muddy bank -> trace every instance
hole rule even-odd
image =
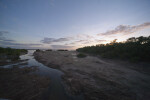
[[[46,91],[47,87],[49,86],[50,80],[49,78],[44,77],[33,74],[30,74],[33,72],[39,69],[36,68],[38,67],[28,67],[20,68],[16,66],[15,66],[11,68],[0,68],[0,98],[3,98],[13,100],[41,100],[41,97],[43,92]]]
[[[86,58],[77,58],[76,56],[77,52],[71,51],[40,51],[34,53],[34,57],[40,62],[50,67],[56,68],[64,72],[65,74],[62,78],[66,84],[66,88],[70,93],[75,95],[78,94],[83,93],[85,97],[85,100],[149,100],[150,96],[150,75],[142,69],[141,72],[139,68],[148,68],[150,66],[148,65],[130,64],[130,63],[111,60],[106,60],[91,56],[87,56]],[[145,70],[148,71],[150,70]]]
[[[7,60],[3,61],[0,61],[0,66],[3,66],[12,64],[21,63],[26,61],[28,60],[16,60],[14,61]]]

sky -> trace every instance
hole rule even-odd
[[[98,44],[107,43],[115,39],[119,42],[124,41],[128,38],[132,37],[145,36],[150,36],[150,0],[0,0],[0,47],[7,47],[29,49],[68,49],[73,50],[80,47],[89,46]]]

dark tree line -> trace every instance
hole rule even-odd
[[[94,46],[89,46],[81,48],[79,48],[75,51],[82,52],[96,55],[100,55],[101,57],[110,58],[114,58],[127,59],[131,61],[148,61],[146,62],[150,61],[150,36],[146,37],[141,36],[136,38],[134,37],[130,38],[123,42],[116,42],[116,38],[113,42],[105,44],[101,44]]]
[[[27,53],[27,50],[25,49],[15,49],[11,48],[7,47],[9,48],[4,48],[0,47],[0,54],[14,55],[20,55],[22,53]]]
[[[15,60],[20,58],[18,57],[22,54],[27,53],[27,50],[23,49],[18,49],[8,48],[4,48],[0,47],[0,60],[8,59]]]

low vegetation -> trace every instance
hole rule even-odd
[[[27,53],[27,50],[23,49],[16,49],[8,48],[4,48],[0,47],[0,60],[8,59],[13,60],[18,60],[20,55],[23,54]]]
[[[134,37],[130,38],[123,42],[116,42],[116,38],[113,42],[105,44],[101,44],[94,46],[89,46],[81,48],[79,48],[75,51],[86,53],[97,55],[99,55],[106,58],[115,58],[126,59],[132,61],[132,62],[143,61],[149,62],[150,60],[150,36],[146,37],[141,36],[136,38]]]
[[[52,51],[52,49],[47,49],[49,50],[45,50],[48,51]]]
[[[83,58],[87,56],[86,55],[82,53],[81,53],[77,54],[78,59],[79,58]]]
[[[36,52],[40,52],[42,50],[38,49],[37,48]]]
[[[59,49],[56,51],[67,51],[69,50]]]

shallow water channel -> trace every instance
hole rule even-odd
[[[6,68],[10,68],[14,65],[19,65],[19,67],[23,67],[26,66],[31,67],[29,66],[34,66],[38,67],[38,70],[33,74],[39,74],[37,75],[45,76],[50,78],[50,84],[46,92],[44,94],[43,92],[42,100],[83,100],[83,95],[78,95],[74,96],[70,94],[66,91],[64,87],[64,83],[62,82],[61,75],[64,75],[62,74],[64,73],[59,70],[48,67],[39,62],[35,60],[33,54],[35,50],[28,50],[28,53],[24,55],[21,55],[20,58],[21,60],[25,60],[24,62],[13,64],[4,66],[2,66]],[[27,63],[24,65],[20,63],[22,63]]]

